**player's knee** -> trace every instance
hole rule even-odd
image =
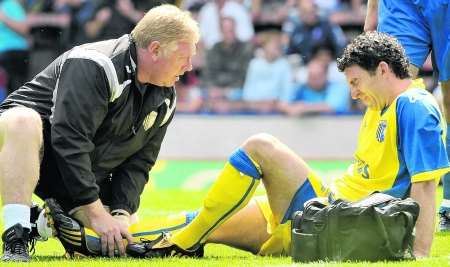
[[[16,107],[5,111],[1,116],[1,126],[2,130],[6,136],[11,137],[16,137],[21,138],[21,140],[33,140],[35,136],[39,141],[42,134],[42,121],[39,114],[35,111],[29,108],[21,107]],[[23,136],[27,137],[26,139],[22,139]]]
[[[261,133],[252,136],[248,139],[246,141],[243,146],[244,150],[251,154],[252,155],[257,157],[261,157],[273,155],[272,153],[276,150],[277,146],[281,143],[275,137],[269,134],[265,133]]]

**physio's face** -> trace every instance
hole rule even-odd
[[[159,69],[161,84],[163,86],[170,87],[174,85],[176,81],[178,81],[180,76],[186,72],[192,70],[192,58],[195,54],[196,50],[195,42],[179,42],[177,46],[174,51],[168,51],[160,58],[159,63]]]
[[[379,85],[380,83],[377,71],[373,76],[367,71],[356,65],[352,65],[354,66],[349,67],[344,70],[345,75],[350,88],[351,96],[354,100],[359,99],[367,106],[372,109],[381,110],[386,106],[386,102]]]

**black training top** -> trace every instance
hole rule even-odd
[[[74,207],[91,203],[99,198],[99,184],[105,179],[112,179],[112,191],[111,209],[124,209],[131,213],[138,209],[140,195],[148,179],[148,173],[155,162],[167,127],[172,119],[176,104],[175,88],[162,87],[138,83],[136,69],[136,47],[128,34],[120,38],[82,45],[65,52],[34,78],[9,96],[0,106],[0,112],[17,105],[33,108],[51,125],[51,142],[62,178]]]

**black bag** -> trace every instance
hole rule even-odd
[[[348,202],[341,200],[337,200],[328,206],[316,199],[307,202],[303,212],[299,211],[294,214],[292,225],[292,235],[291,252],[293,260],[297,262],[305,262],[322,260],[329,261],[369,261],[414,259],[413,250],[413,244],[414,240],[413,229],[419,213],[419,205],[411,197],[403,200],[380,193],[375,193],[358,202]]]

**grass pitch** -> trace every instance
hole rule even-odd
[[[157,216],[188,210],[195,210],[200,206],[209,186],[213,181],[216,173],[222,168],[223,162],[159,161],[152,173],[152,182],[148,184],[141,199],[140,217]],[[1,266],[58,266],[155,266],[268,266],[285,266],[294,265],[289,257],[276,258],[255,256],[249,253],[241,251],[220,245],[206,245],[205,250],[205,259],[167,259],[147,260],[98,258],[94,259],[67,259],[63,258],[64,250],[57,240],[52,240],[45,242],[37,242],[36,252],[32,262],[27,264],[7,263],[0,263]],[[354,263],[329,263],[319,262],[311,264],[302,264],[302,266],[427,266],[450,266],[450,234],[436,233],[430,259],[406,262]],[[348,162],[311,162],[312,166],[324,175],[329,176],[336,176],[340,170],[344,170]],[[438,204],[442,196],[442,188],[438,189]],[[260,189],[259,194],[264,193]]]

